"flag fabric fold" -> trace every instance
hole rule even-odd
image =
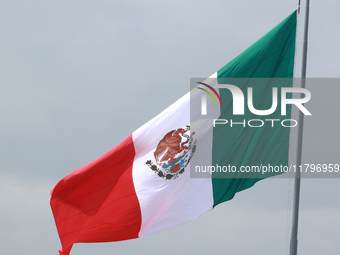
[[[205,124],[204,119],[198,120],[203,130],[193,130],[191,123],[193,116],[190,116],[190,102],[192,98],[189,92],[157,116],[138,129],[101,157],[82,167],[60,180],[51,192],[51,205],[62,247],[59,251],[61,255],[68,255],[74,243],[87,242],[111,242],[138,238],[193,220],[217,205],[233,198],[236,193],[252,186],[263,178],[218,178],[213,174],[208,178],[191,178],[189,169],[192,162],[208,165],[225,165],[258,164],[262,162],[276,164],[287,164],[289,159],[289,142],[290,128],[255,129],[238,127],[226,131],[225,127],[213,128]],[[296,30],[296,10],[271,31],[213,75],[211,84],[224,83],[224,79],[245,78],[293,78]],[[230,118],[232,111],[230,95],[220,89],[219,94],[224,105],[210,109],[209,117],[225,119]],[[271,87],[269,82],[264,88],[259,88],[257,108],[268,109],[268,100],[261,100],[265,88]],[[251,118],[251,113],[246,112],[244,118]],[[246,90],[247,84],[243,84],[242,90]],[[196,96],[200,96],[204,91],[199,91]],[[272,117],[277,119],[276,112]]]

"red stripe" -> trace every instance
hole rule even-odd
[[[132,178],[132,168],[135,151],[131,134],[119,144],[99,158],[84,166],[62,179],[55,187],[52,191],[51,206],[63,248],[59,254],[68,255],[73,244],[79,242],[105,242],[118,241],[137,238],[141,225],[141,213],[139,203],[135,191]]]

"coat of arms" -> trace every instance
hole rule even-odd
[[[146,163],[158,176],[166,180],[177,179],[179,175],[184,173],[186,167],[189,163],[196,150],[196,146],[197,140],[194,140],[193,136],[195,133],[190,134],[190,125],[188,125],[184,128],[181,128],[168,132],[158,144],[156,149],[154,153],[154,157],[156,162],[155,165],[151,160],[147,160]]]

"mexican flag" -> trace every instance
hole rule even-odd
[[[198,166],[235,166],[238,170],[241,166],[280,165],[288,165],[291,140],[291,128],[284,127],[278,122],[267,123],[263,127],[255,128],[246,124],[250,119],[263,120],[269,116],[256,116],[247,109],[243,115],[233,115],[233,105],[230,91],[216,88],[218,84],[236,82],[235,78],[242,78],[238,86],[246,96],[250,78],[264,78],[269,82],[250,84],[253,88],[253,104],[256,109],[270,109],[272,102],[272,80],[276,78],[286,78],[283,86],[294,86],[292,81],[294,68],[296,29],[296,11],[246,50],[210,77],[208,85],[217,92],[222,104],[216,105],[208,95],[207,115],[201,115],[201,98],[205,91],[198,89],[194,89],[130,135],[101,157],[80,168],[62,179],[51,191],[51,206],[62,245],[60,254],[65,255],[69,254],[73,244],[81,242],[112,242],[142,237],[195,219],[219,204],[233,198],[235,193],[249,188],[265,177],[258,173],[249,178],[238,172],[226,177],[224,173],[206,172],[201,176],[192,177],[190,172],[195,172]],[[242,124],[213,126],[213,119],[231,120]],[[270,115],[270,119],[282,119],[281,113],[278,109]],[[290,119],[291,111],[288,107],[285,118]]]

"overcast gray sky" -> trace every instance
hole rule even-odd
[[[226,0],[168,1],[86,1],[17,1],[1,0],[0,5],[0,87],[0,240],[1,254],[21,255],[56,254],[61,246],[49,205],[50,191],[61,178],[103,154],[139,127],[189,91],[190,78],[210,76],[253,43],[296,9],[298,0],[258,0],[230,1]],[[192,222],[136,240],[112,243],[92,244],[76,244],[70,254],[164,254],[287,254],[288,236],[291,214],[291,194],[292,181],[288,179],[268,179],[258,183],[252,188],[237,194],[234,199],[221,205]],[[302,179],[299,239],[299,254],[339,254],[340,219],[340,179]],[[335,117],[339,115],[339,87],[327,88],[321,86],[311,88],[312,100],[308,107],[314,116],[307,119],[305,124],[303,161],[307,163],[339,163],[339,121]],[[340,2],[336,0],[311,1],[308,67],[307,77],[339,77],[340,51],[339,19]]]

